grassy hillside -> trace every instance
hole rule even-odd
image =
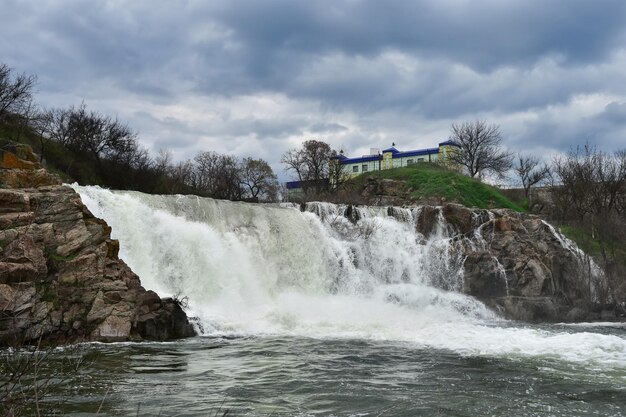
[[[561,225],[559,228],[562,233],[577,244],[582,250],[596,258],[601,257],[603,250],[608,253],[609,258],[618,260],[622,265],[626,266],[626,239],[616,239],[601,241],[594,237],[588,232],[579,227],[575,227],[570,225]]]
[[[488,208],[507,208],[519,211],[525,211],[522,205],[512,201],[501,193],[497,188],[468,177],[435,164],[422,163],[406,167],[389,170],[378,171],[373,173],[365,174],[366,178],[372,176],[389,179],[404,181],[406,186],[410,191],[410,198],[416,200],[423,200],[444,199],[451,202],[457,202],[469,207]],[[363,181],[363,175],[350,180],[356,182]]]

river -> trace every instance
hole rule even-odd
[[[326,203],[309,204],[304,212],[295,208],[219,201],[186,196],[154,196],[133,192],[113,192],[95,187],[75,187],[90,210],[112,226],[112,236],[120,240],[120,255],[141,278],[144,287],[183,300],[201,335],[187,340],[168,343],[88,345],[87,359],[78,375],[69,382],[63,412],[76,415],[92,413],[102,404],[102,413],[129,415],[223,415],[261,415],[552,416],[626,416],[626,329],[623,324],[531,325],[503,320],[478,301],[459,292],[462,285],[462,261],[442,223],[428,240],[415,232],[416,209],[360,208],[356,223],[343,217],[344,208]]]

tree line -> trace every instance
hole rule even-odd
[[[267,162],[262,159],[240,158],[211,151],[198,152],[193,158],[174,163],[171,152],[162,149],[155,157],[139,144],[137,132],[116,117],[112,117],[87,108],[85,104],[65,108],[43,109],[35,103],[33,93],[37,80],[35,76],[16,73],[5,64],[0,64],[0,127],[9,138],[18,141],[31,141],[43,162],[68,179],[84,184],[96,184],[118,189],[129,189],[158,194],[186,193],[209,197],[233,200],[276,201],[278,192],[278,184],[276,176]]]

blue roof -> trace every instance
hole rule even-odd
[[[348,164],[364,162],[376,161],[380,159],[380,155],[369,155],[367,156],[360,157],[354,158],[348,158],[342,159],[342,164]]]
[[[316,180],[293,181],[287,182],[285,184],[287,189],[298,189],[302,188],[302,184],[307,185],[311,187],[320,186],[329,184],[329,179],[327,178],[322,178],[324,179]]]
[[[433,154],[438,154],[439,150],[439,148],[431,148],[427,149],[415,150],[412,151],[400,152],[395,156],[400,157],[404,157],[417,156]]]
[[[285,183],[288,190],[289,189],[297,189],[301,188],[301,186],[300,181],[291,181]]]
[[[386,153],[390,152],[393,154],[393,158],[406,157],[429,155],[438,154],[439,152],[439,148],[432,148],[404,151],[403,153],[393,146],[383,150],[382,153]],[[342,164],[350,164],[375,161],[379,160],[381,155],[369,155],[361,157],[352,158],[348,158],[341,154],[332,158],[336,159],[340,159]],[[457,143],[451,140],[449,140],[439,143],[439,147],[444,146],[455,146],[460,147]]]
[[[396,149],[396,148],[392,146],[392,147],[385,149],[381,152],[385,153],[388,152],[396,153],[401,152]]]
[[[442,142],[437,145],[441,146],[444,146],[449,145],[453,146],[460,147],[457,143],[451,140],[447,140],[447,141]]]

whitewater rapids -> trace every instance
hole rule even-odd
[[[143,286],[162,295],[187,299],[189,315],[197,318],[197,324],[203,335],[268,336],[386,340],[451,351],[464,355],[549,358],[582,364],[591,369],[626,369],[626,336],[587,332],[569,332],[566,325],[556,329],[537,329],[502,320],[478,301],[459,292],[462,287],[462,256],[456,253],[441,224],[431,238],[425,239],[415,231],[416,210],[398,209],[393,217],[384,209],[361,209],[358,222],[354,224],[344,218],[340,207],[326,203],[309,204],[304,212],[294,207],[231,202],[191,196],[162,196],[73,185],[90,211],[112,227],[112,237],[120,241],[120,256],[141,279]]]

